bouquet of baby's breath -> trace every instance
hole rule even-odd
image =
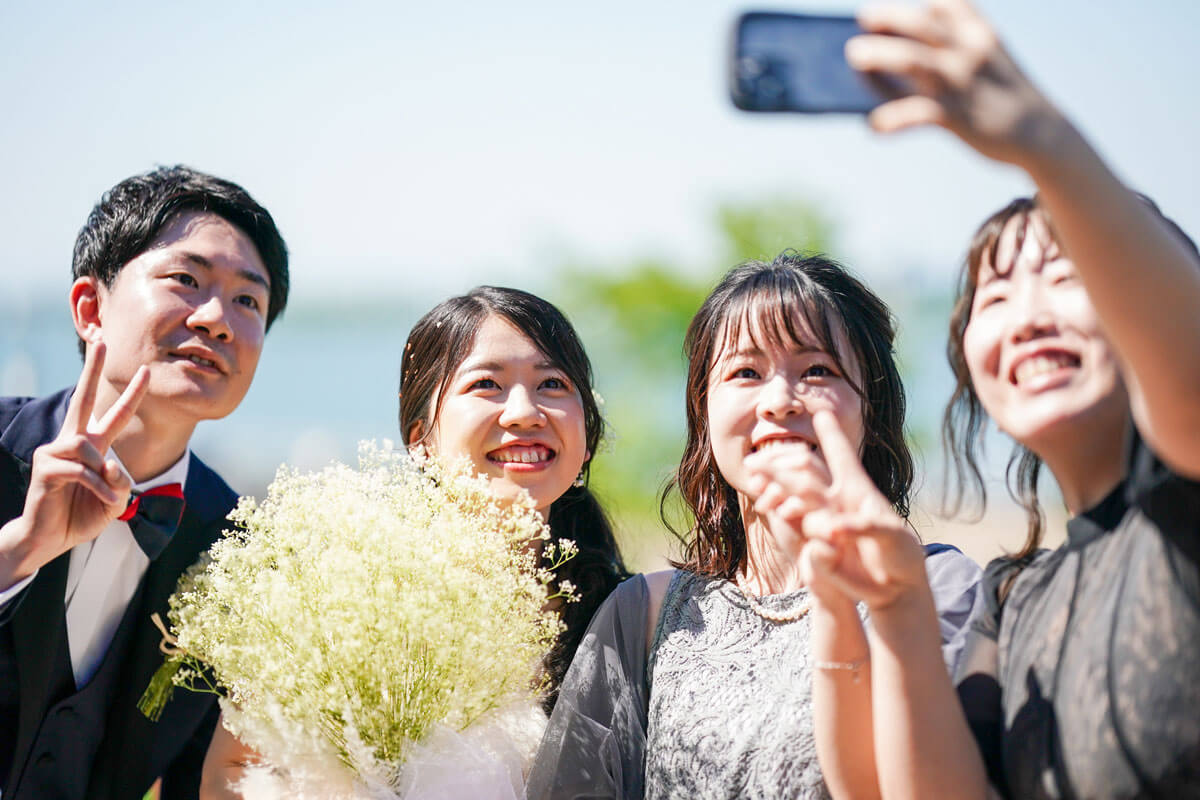
[[[277,795],[334,797],[421,797],[472,794],[482,785],[498,790],[497,778],[518,793],[521,770],[536,747],[544,720],[537,708],[539,663],[561,629],[557,615],[546,609],[552,569],[572,554],[545,541],[545,560],[530,543],[549,539],[548,530],[527,497],[512,504],[495,499],[483,477],[473,477],[465,465],[448,466],[362,445],[358,470],[338,463],[312,475],[281,468],[262,503],[244,497],[230,518],[240,526],[215,545],[208,561],[185,575],[169,606],[175,647],[173,684],[220,693],[225,726],[262,756],[271,771],[252,773],[242,789],[273,782]]]

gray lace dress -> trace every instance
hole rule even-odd
[[[682,571],[675,574],[665,599],[648,664],[653,689],[649,701],[645,769],[645,797],[828,798],[816,758],[811,707],[809,616],[789,623],[773,623],[755,614],[738,588],[728,581],[707,579]],[[772,611],[791,611],[806,600],[806,591],[762,597],[761,605]]]
[[[811,666],[808,617],[789,623],[772,623],[755,614],[734,584],[679,571],[673,576],[646,653],[648,593],[646,581],[638,575],[619,586],[598,611],[570,667],[527,782],[526,798],[828,798],[816,757],[811,710]],[[947,665],[953,668],[965,635],[965,624],[977,599],[980,570],[972,561],[951,548],[930,550],[926,562],[940,614]],[[786,612],[803,602],[805,591],[760,598],[763,607]]]

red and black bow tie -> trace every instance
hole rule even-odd
[[[132,492],[127,508],[118,519],[128,523],[135,539],[148,558],[153,561],[166,547],[179,524],[184,507],[183,487],[177,482],[154,487],[142,492]]]

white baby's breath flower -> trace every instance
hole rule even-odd
[[[312,475],[281,468],[262,503],[243,497],[230,518],[240,526],[216,544],[207,563],[187,572],[169,605],[173,631],[189,665],[206,665],[211,672],[186,669],[176,674],[176,683],[201,690],[213,679],[226,696],[221,703],[227,727],[297,786],[324,786],[331,792],[400,780],[405,759],[435,730],[463,731],[493,711],[536,700],[538,664],[562,628],[557,616],[546,609],[551,575],[527,543],[550,536],[531,500],[503,503],[489,492],[487,479],[471,475],[465,464],[444,465],[423,454],[418,467],[405,451],[391,452],[366,443],[360,447],[358,470],[338,463]],[[569,557],[573,547],[548,544],[550,568]],[[569,596],[575,590],[564,580],[558,592]]]

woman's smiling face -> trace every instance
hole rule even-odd
[[[564,371],[553,364],[533,342],[505,319],[494,314],[487,317],[477,331],[472,348],[445,386],[443,399],[434,398],[433,407],[440,408],[427,443],[433,452],[447,458],[467,456],[477,471],[489,477],[492,490],[500,497],[513,497],[522,489],[527,490],[542,513],[570,487],[588,457],[584,410],[579,387],[572,385]]]
[[[970,318],[963,333],[963,352],[974,388],[984,408],[999,428],[1039,454],[1056,441],[1069,441],[1071,436],[1102,434],[1094,425],[1124,424],[1129,402],[1114,354],[1087,293],[1070,260],[1060,251],[1043,216],[1035,211],[1027,217],[1015,217],[1002,232],[993,265],[987,257],[979,267]],[[1018,234],[1024,224],[1024,237]]]
[[[841,329],[834,332],[840,357],[836,359],[822,347],[801,316],[792,323],[801,341],[777,341],[751,319],[715,353],[710,369],[707,407],[709,440],[720,475],[741,495],[748,496],[749,478],[744,462],[749,454],[774,447],[805,447],[819,453],[811,416],[818,410],[832,411],[849,440],[860,448],[863,438],[862,400],[855,388],[859,380],[858,369]],[[851,375],[845,374],[838,361],[855,372]]]

